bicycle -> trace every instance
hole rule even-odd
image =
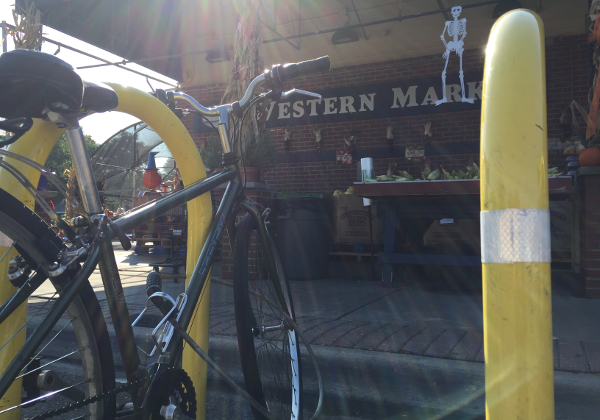
[[[66,238],[62,239],[31,210],[6,191],[0,189],[0,266],[16,290],[0,307],[0,326],[10,324],[24,303],[48,279],[57,291],[48,302],[47,314],[23,343],[12,342],[26,323],[7,341],[0,342],[0,351],[10,343],[20,349],[0,377],[0,397],[4,397],[10,385],[22,378],[28,401],[1,411],[0,415],[34,402],[56,398],[58,407],[33,418],[40,419],[61,414],[98,420],[118,418],[129,419],[196,418],[196,399],[192,382],[180,365],[184,343],[219,372],[218,368],[187,333],[206,285],[216,245],[227,228],[234,252],[234,299],[237,334],[246,393],[230,379],[224,378],[251,402],[254,418],[299,419],[303,414],[301,363],[299,347],[302,336],[295,323],[292,298],[271,236],[267,229],[268,208],[263,214],[252,204],[244,200],[244,183],[240,176],[236,149],[244,119],[256,103],[264,99],[281,99],[297,94],[320,98],[317,94],[294,89],[283,93],[283,82],[297,77],[329,70],[329,58],[276,66],[252,80],[242,100],[208,109],[184,93],[157,91],[155,96],[162,101],[165,112],[174,112],[176,103],[184,102],[203,117],[219,117],[217,129],[223,148],[223,172],[200,180],[114,220],[109,219],[103,211],[78,119],[88,113],[115,109],[120,99],[113,87],[82,82],[71,66],[54,56],[34,51],[16,50],[0,55],[0,86],[5,88],[0,101],[0,128],[15,134],[0,143],[0,169],[12,175],[40,204]],[[164,316],[152,335],[159,355],[146,369],[141,362],[111,243],[116,237],[127,251],[131,245],[125,232],[200,196],[223,183],[227,186],[184,294],[175,299],[161,292],[159,278],[149,276],[147,287],[150,302],[158,307]],[[65,187],[42,166],[32,160],[1,148],[14,143],[33,127],[33,118],[42,118],[65,130],[80,188],[82,204],[70,196]],[[19,162],[46,175],[80,212],[72,226],[63,221],[36,195],[34,186],[13,162]],[[108,332],[98,301],[87,279],[98,265],[100,269],[126,378],[126,385],[115,386],[115,369]],[[68,329],[75,344],[75,351],[40,364],[39,358],[49,343]],[[52,365],[66,358],[77,358],[80,365],[74,383],[67,382],[70,376],[52,370]],[[129,393],[131,401],[117,410],[117,393]],[[256,90],[264,84],[268,92],[255,96]],[[235,219],[241,209],[246,214],[236,226]],[[279,357],[264,349],[278,351]],[[76,235],[74,226],[84,232]],[[316,412],[321,406],[322,390]]]

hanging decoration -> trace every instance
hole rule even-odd
[[[451,52],[455,52],[459,56],[460,62],[460,67],[459,76],[461,87],[462,102],[474,103],[474,99],[465,97],[464,76],[462,65],[462,61],[464,50],[464,39],[467,33],[466,28],[467,18],[458,19],[462,11],[462,6],[456,6],[451,8],[451,13],[454,18],[452,21],[446,21],[444,29],[440,37],[446,48],[442,56],[446,60],[444,69],[442,73],[442,86],[443,98],[435,102],[436,106],[448,102],[446,88],[446,72]],[[446,33],[451,37],[451,41],[446,41]]]
[[[425,124],[424,125],[424,135],[427,136],[431,137],[432,135],[431,128],[432,124],[431,121],[429,121]]]
[[[284,141],[285,149],[288,150],[290,146],[292,137],[293,128],[289,126],[288,126],[284,128]]]
[[[319,129],[313,129],[313,134],[314,132],[315,137],[317,152],[319,153],[321,152],[322,140],[321,132],[321,128],[317,128]]]
[[[344,138],[344,151],[336,151],[336,162],[343,164],[352,164],[353,156],[356,156],[356,134],[351,134],[348,139]]]
[[[392,125],[388,125],[386,131],[386,135],[388,143],[388,148],[389,146],[390,151],[392,151],[394,143],[394,137],[393,132],[394,128]]]
[[[14,30],[10,31],[16,49],[27,49],[40,51],[42,43],[42,32],[41,15],[40,10],[36,8],[33,0],[25,0],[27,1],[16,2],[15,7],[12,11],[15,26]]]

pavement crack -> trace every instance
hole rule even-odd
[[[336,321],[341,319],[346,316],[359,310],[373,303],[391,295],[398,292],[399,291],[403,288],[399,288],[389,293],[379,297],[364,304],[341,315],[334,319],[334,321]]]

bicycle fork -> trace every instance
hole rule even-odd
[[[102,245],[99,263],[99,267],[111,315],[124,368],[128,382],[138,378],[135,375],[140,362],[138,351],[129,317],[129,312],[124,297],[124,293],[112,247],[106,238]],[[84,208],[88,215],[99,220],[99,216],[104,213],[93,173],[82,130],[76,117],[49,112],[47,117],[60,128],[64,128],[72,159],[72,163],[75,171]]]

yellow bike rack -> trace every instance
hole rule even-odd
[[[484,71],[481,140],[481,209],[486,410],[487,420],[524,419],[554,420],[553,367],[550,267],[549,202],[548,192],[545,59],[543,22],[536,14],[523,10],[516,10],[506,14],[496,22],[489,37]]]
[[[115,110],[135,116],[145,122],[160,136],[171,152],[178,166],[184,183],[189,184],[205,177],[206,172],[199,153],[188,131],[177,117],[167,107],[154,97],[140,90],[109,83],[119,97],[119,105]],[[209,229],[212,217],[211,195],[207,193],[187,203],[188,215],[187,267],[195,266]],[[31,130],[9,148],[10,151],[23,155],[43,165],[50,152],[64,131],[51,123],[37,120]],[[183,367],[193,380],[198,405],[197,419],[203,419],[205,414],[203,410],[206,399],[206,380],[207,366],[187,345],[183,354]],[[206,351],[208,350],[208,326],[210,282],[207,282],[194,316],[195,323],[191,325],[188,331],[194,340]],[[34,200],[11,175],[0,170],[0,186],[33,209]],[[0,372],[4,371],[7,366],[23,343],[25,338],[24,330],[13,341],[0,352]],[[18,404],[21,396],[21,386],[18,382],[7,392],[0,402],[0,410]],[[10,337],[15,331],[8,331],[7,325],[22,325],[26,317],[26,304],[14,316],[14,322],[4,322],[0,327],[0,337]],[[19,162],[12,160],[11,163],[24,173],[33,185],[37,185],[40,173]],[[9,287],[0,287],[0,302],[4,302],[14,291]],[[7,284],[7,262],[0,265],[0,283]],[[20,419],[19,409],[8,413],[7,420]],[[192,271],[188,270],[188,282]]]

